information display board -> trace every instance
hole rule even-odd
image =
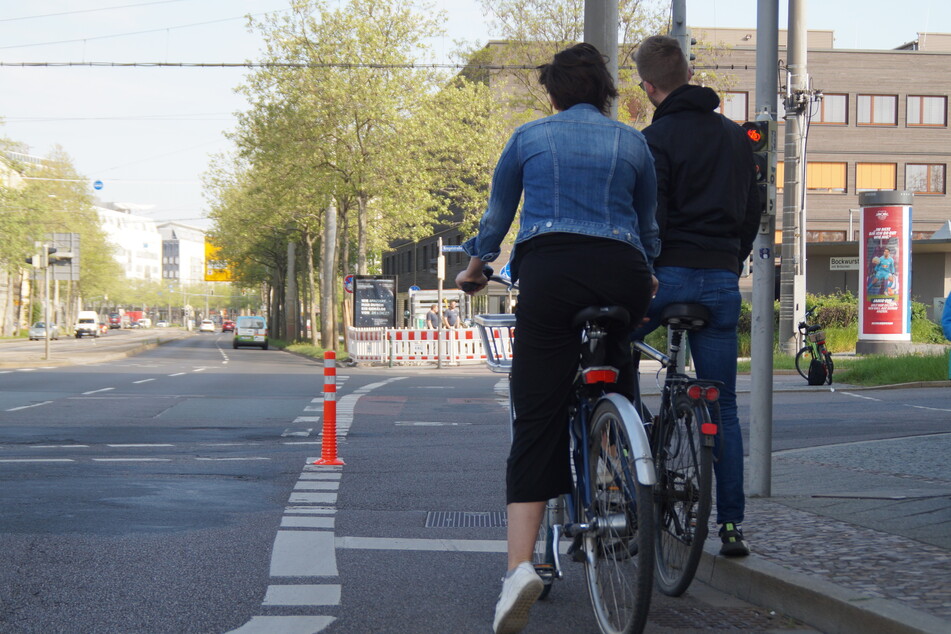
[[[396,276],[366,276],[354,275],[353,279],[354,319],[352,324],[356,327],[369,327],[392,328],[396,326]]]

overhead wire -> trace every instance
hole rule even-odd
[[[9,18],[0,18],[0,23],[62,16],[96,12],[132,8],[160,4],[165,4],[184,1],[185,0],[152,0],[154,1],[125,5],[117,5],[105,7],[67,11]]]

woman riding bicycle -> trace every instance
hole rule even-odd
[[[591,44],[578,44],[556,54],[551,62],[541,66],[539,79],[557,113],[519,127],[510,138],[495,169],[488,206],[480,222],[478,235],[463,244],[471,258],[468,267],[456,276],[456,285],[475,293],[487,284],[483,265],[496,259],[524,194],[519,228],[511,262],[511,276],[520,281],[511,387],[516,420],[506,475],[508,523],[508,568],[495,614],[495,632],[517,632],[527,623],[528,611],[543,589],[531,563],[536,537],[547,500],[569,492],[571,485],[567,407],[580,350],[580,328],[571,324],[578,311],[591,305],[619,305],[629,310],[632,325],[641,322],[656,286],[651,265],[660,248],[655,220],[656,182],[652,156],[641,133],[606,116],[617,92],[602,55]],[[617,337],[617,361],[621,375],[617,390],[630,398],[634,389],[633,366],[627,342]]]

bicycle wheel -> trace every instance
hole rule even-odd
[[[712,502],[712,447],[704,445],[704,438],[700,431],[702,423],[710,422],[710,415],[704,403],[693,403],[685,399],[674,404],[670,413],[655,423],[655,470],[658,478],[654,490],[655,531],[656,545],[655,557],[656,563],[655,583],[660,591],[669,596],[680,596],[688,588],[694,577],[708,533],[708,523]]]
[[[830,386],[833,382],[833,378],[834,364],[832,358],[831,353],[824,350],[823,352],[827,369],[827,381]]]
[[[556,577],[555,560],[555,549],[559,546],[554,541],[553,525],[563,524],[564,506],[564,496],[548,500],[539,530],[533,557],[533,564],[537,573],[543,579],[544,587],[539,599],[545,599],[550,592],[553,583]]]
[[[605,634],[625,634],[642,631],[646,623],[652,590],[654,543],[651,510],[652,488],[637,481],[631,441],[621,413],[611,401],[601,401],[592,415],[588,452],[588,479],[591,490],[591,508],[587,518],[592,527],[584,536],[586,580],[594,612],[601,632]]]
[[[795,365],[798,372],[802,377],[808,381],[808,375],[810,363],[814,357],[812,349],[810,346],[803,346],[798,352],[795,358]]]

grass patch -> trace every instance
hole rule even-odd
[[[939,381],[948,380],[949,358],[949,350],[942,355],[902,355],[898,356],[870,355],[857,360],[840,377],[837,360],[835,378],[851,384],[870,386],[896,384],[923,381]]]
[[[326,349],[308,342],[301,342],[289,343],[283,340],[270,338],[269,343],[271,346],[297,354],[317,359],[323,359],[324,353]],[[341,346],[336,352],[336,359],[343,359],[349,356],[345,349]]]

